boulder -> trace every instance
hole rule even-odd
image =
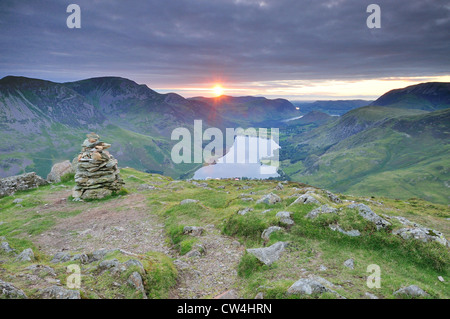
[[[340,204],[342,203],[342,200],[337,196],[329,191],[326,190],[324,191],[329,200],[333,202],[333,203]]]
[[[353,270],[354,268],[354,260],[351,258],[347,260],[342,264],[346,267]]]
[[[52,286],[47,288],[43,289],[40,290],[41,294],[41,298],[46,299],[81,299],[79,290],[71,290],[58,286]]]
[[[281,257],[281,254],[285,249],[288,243],[284,242],[278,242],[268,247],[263,248],[259,248],[247,249],[247,252],[255,257],[266,265],[270,265]]]
[[[291,218],[291,212],[283,211],[276,213],[276,217],[280,220],[280,222],[289,226],[294,224],[294,222]]]
[[[248,213],[249,212],[253,211],[253,208],[249,207],[245,207],[247,208],[241,209],[237,212],[240,215],[244,215]]]
[[[75,173],[75,171],[73,167],[71,162],[68,160],[62,162],[54,164],[51,169],[50,173],[47,176],[47,180],[48,182],[57,183],[61,182],[61,177],[66,174],[69,173]]]
[[[298,204],[320,204],[320,203],[312,194],[312,192],[308,192],[304,194],[299,196],[291,205]]]
[[[283,230],[281,229],[283,228],[276,226],[270,226],[270,227],[264,230],[261,236],[261,238],[267,241],[270,239],[270,235],[274,232]]]
[[[419,287],[415,285],[410,285],[410,286],[402,288],[393,293],[395,294],[393,295],[403,295],[411,297],[424,297],[429,295],[423,290]]]
[[[16,261],[23,262],[30,262],[34,260],[34,254],[32,250],[32,249],[29,248],[24,250],[16,257]]]
[[[69,253],[65,252],[59,252],[57,253],[56,253],[51,261],[51,263],[62,263],[71,260],[72,256]]]
[[[7,242],[2,242],[0,248],[2,250],[7,253],[15,252],[14,251],[14,249],[10,247],[9,243]]]
[[[316,294],[321,294],[325,292],[331,292],[331,290],[316,280],[309,278],[302,278],[296,282],[288,288],[287,293],[288,295],[297,294],[305,294],[309,295]]]
[[[281,198],[278,196],[272,193],[268,193],[270,194],[265,195],[259,199],[256,203],[263,203],[271,205],[277,203],[277,202],[281,202]]]
[[[371,210],[367,205],[362,204],[358,203],[359,204],[351,204],[346,207],[353,209],[357,209],[359,211],[359,215],[361,216],[365,219],[375,224],[377,229],[378,230],[386,228],[392,224],[388,222],[388,221],[382,218]]]
[[[39,176],[34,172],[29,172],[31,173],[26,173],[21,175],[13,176],[0,179],[0,197],[7,196],[11,195],[17,191],[21,191],[36,188],[40,186],[48,184],[44,179]]]
[[[323,205],[309,212],[305,217],[310,219],[314,219],[320,215],[321,214],[337,214],[337,209],[329,206],[327,205]]]
[[[423,227],[416,227],[412,228],[404,228],[398,229],[393,231],[393,234],[401,237],[406,240],[410,239],[419,240],[423,242],[428,242],[435,241],[447,247],[449,246],[449,243],[445,237],[441,232]]]
[[[143,298],[143,299],[147,299],[143,282],[141,275],[137,272],[135,270],[129,277],[127,281],[127,283],[137,291],[142,292]]]
[[[185,226],[183,230],[183,233],[186,234],[197,237],[197,236],[201,236],[204,230],[204,228],[195,226]]]
[[[11,284],[4,281],[0,279],[0,299],[27,299],[27,297],[23,291],[15,287]]]
[[[101,264],[98,265],[98,269],[102,271],[107,270],[113,269],[114,268],[118,268],[120,264],[120,262],[116,259],[115,258],[110,260],[105,260],[99,263]]]

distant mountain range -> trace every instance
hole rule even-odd
[[[302,105],[298,111],[293,103],[283,99],[270,100],[263,97],[240,97],[222,96],[215,98],[196,97],[187,99],[175,93],[161,94],[127,79],[116,77],[103,77],[65,83],[59,83],[22,77],[10,76],[0,79],[0,178],[33,170],[45,177],[54,163],[77,156],[86,132],[95,131],[107,142],[112,144],[111,152],[118,159],[121,166],[129,166],[148,172],[156,172],[175,177],[191,177],[200,164],[174,164],[170,158],[171,148],[177,142],[169,140],[172,130],[177,127],[191,128],[195,119],[202,119],[205,127],[280,127],[282,169],[289,178],[337,191],[361,194],[380,194],[405,198],[416,196],[440,202],[450,202],[447,191],[450,184],[449,160],[450,104],[450,83],[426,83],[388,92],[375,101],[319,101]],[[286,119],[298,117],[302,114],[302,118],[285,122]]]
[[[448,100],[450,93],[450,83],[425,83],[402,89],[390,91],[368,106],[355,109],[316,128],[291,135],[284,141],[286,153],[281,152],[285,167],[284,172],[293,179],[341,192],[363,195],[375,195],[394,196],[401,198],[419,197],[442,203],[449,203],[450,171],[450,112]]]

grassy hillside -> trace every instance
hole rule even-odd
[[[0,235],[18,252],[31,247],[36,259],[32,262],[16,262],[14,255],[1,251],[0,275],[3,280],[11,283],[32,298],[40,298],[40,290],[52,284],[47,272],[30,281],[29,276],[29,266],[35,264],[52,267],[64,288],[66,266],[75,262],[51,262],[55,254],[63,249],[70,255],[84,253],[92,257],[92,252],[101,248],[111,249],[102,259],[87,263],[79,262],[83,276],[80,292],[82,298],[143,298],[125,282],[133,268],[119,273],[104,269],[100,262],[117,259],[121,264],[133,258],[142,262],[145,293],[149,298],[210,298],[232,288],[240,297],[253,298],[259,291],[267,298],[336,298],[336,294],[328,293],[316,295],[288,295],[287,290],[296,280],[313,275],[324,278],[331,283],[338,294],[347,298],[367,298],[366,291],[380,298],[400,298],[392,293],[404,286],[415,284],[425,290],[431,298],[449,298],[450,292],[447,281],[449,274],[450,257],[448,249],[436,242],[424,243],[414,240],[405,240],[393,234],[393,230],[403,227],[394,217],[400,216],[450,236],[449,207],[416,199],[406,201],[377,197],[370,198],[339,195],[343,203],[337,204],[331,201],[326,192],[295,182],[285,182],[281,190],[276,181],[252,181],[212,180],[200,183],[176,180],[155,174],[147,174],[129,168],[120,170],[126,184],[120,196],[116,195],[99,201],[70,202],[70,188],[75,184],[71,181],[41,187],[0,199]],[[270,246],[279,241],[289,242],[288,247],[272,265],[266,266],[244,249]],[[362,219],[353,208],[346,207],[354,201],[368,205],[374,212],[390,221],[393,225],[384,230],[377,230],[372,222]],[[297,197],[309,191],[321,203],[338,209],[338,214],[324,214],[313,220],[304,217],[319,204],[293,204]],[[367,267],[370,263],[381,266],[381,289],[366,287]],[[355,229],[360,231],[361,237],[350,237],[330,229],[328,225],[337,223],[345,230]],[[270,192],[279,196],[281,201],[274,204],[255,203],[259,199]],[[290,211],[294,224],[288,227],[275,216],[280,211]],[[184,226],[196,226],[205,229],[200,237],[183,233]],[[262,232],[270,226],[280,226],[282,230],[272,234],[268,241],[261,238]],[[353,257],[355,268],[350,270],[342,262]],[[254,209],[244,215],[236,213],[245,208]],[[180,205],[183,199],[193,199],[198,201]],[[17,198],[24,199],[18,205],[12,202]],[[446,282],[439,282],[437,276],[445,277]]]
[[[350,112],[341,118],[302,135],[292,137],[286,142],[302,141],[295,147],[301,155],[302,164],[284,159],[285,171],[292,179],[333,190],[350,194],[368,195],[372,194],[404,199],[412,197],[419,197],[447,205],[450,201],[447,184],[450,179],[449,162],[450,154],[449,137],[450,109],[411,116],[410,110],[372,107],[365,107]]]

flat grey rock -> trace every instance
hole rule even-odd
[[[288,243],[284,242],[278,242],[268,247],[263,248],[259,248],[247,249],[247,252],[255,257],[266,265],[270,265],[274,262],[278,260],[280,258],[281,254],[285,249]]]

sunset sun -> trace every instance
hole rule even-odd
[[[219,96],[223,95],[224,90],[222,86],[220,85],[215,85],[213,88],[213,92],[215,96]]]

